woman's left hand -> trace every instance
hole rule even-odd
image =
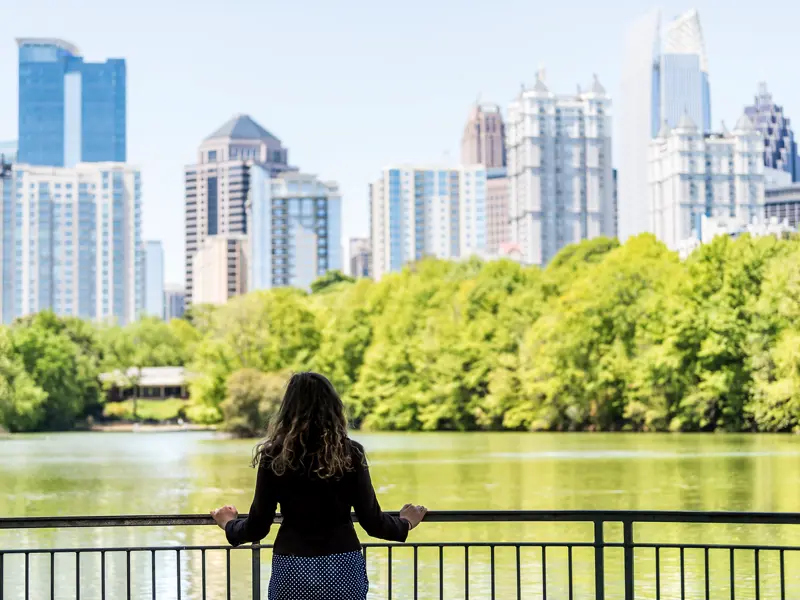
[[[233,505],[226,505],[217,509],[210,511],[212,517],[221,529],[225,530],[227,523],[237,518],[238,516],[238,511]]]

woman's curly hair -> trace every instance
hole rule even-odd
[[[289,471],[303,471],[312,473],[324,479],[342,477],[345,472],[353,470],[353,448],[349,439],[344,404],[330,381],[322,375],[312,372],[301,372],[293,375],[288,382],[281,405],[269,424],[266,438],[256,446],[253,465],[271,469],[278,477]]]

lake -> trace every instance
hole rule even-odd
[[[710,510],[800,512],[800,439],[791,436],[721,435],[465,433],[356,433],[369,453],[373,481],[383,508],[396,510],[406,502],[423,503],[433,510],[540,509]],[[0,513],[4,516],[42,516],[203,513],[223,503],[233,503],[243,512],[249,508],[255,476],[249,463],[254,441],[230,440],[211,432],[176,433],[77,433],[16,436],[0,440]],[[0,548],[26,548],[224,544],[224,535],[217,528],[199,528],[0,531]],[[413,539],[421,541],[591,541],[591,528],[580,524],[428,524],[413,532]],[[800,531],[791,527],[689,526],[643,526],[636,534],[639,541],[659,533],[659,541],[769,543],[800,545]],[[199,557],[186,551],[179,560],[174,553],[158,557],[156,590],[160,599],[176,598],[175,572],[181,570],[182,598],[202,598],[198,582]],[[75,554],[55,557],[56,598],[75,598]],[[150,555],[145,552],[132,558],[132,598],[151,598]],[[5,556],[3,599],[23,598],[22,556]],[[49,598],[49,556],[31,557],[31,598]],[[125,556],[107,556],[107,597],[124,597]],[[82,598],[100,598],[96,555],[83,557],[80,574]],[[477,565],[471,572],[470,598],[488,598],[487,553],[475,550]],[[224,550],[218,556],[208,552],[208,598],[223,597]],[[449,598],[463,598],[462,552],[445,558]],[[553,598],[563,597],[563,559],[555,549],[547,570]],[[800,560],[787,554],[788,598],[800,598]],[[385,594],[387,574],[384,560],[369,564],[376,599]],[[537,590],[538,554],[529,558],[524,589]],[[233,573],[249,573],[247,552],[234,552]],[[661,577],[665,598],[675,597],[675,569]],[[403,563],[395,571],[395,598],[409,597],[402,575]],[[576,599],[591,593],[591,577],[576,576]],[[637,597],[652,597],[652,582],[637,580]],[[753,597],[746,576],[737,585],[737,598]],[[714,588],[719,597],[731,597],[725,575]],[[621,597],[620,582],[608,581],[608,598]],[[702,598],[702,590],[690,581],[686,598]],[[243,597],[247,584],[234,580],[234,598]],[[510,564],[499,568],[499,576],[513,578]],[[675,567],[677,555],[665,555],[662,564]],[[434,597],[427,585],[423,580],[420,598]],[[420,550],[422,567],[436,558]],[[576,555],[576,571],[592,557]],[[265,551],[263,570],[268,577],[269,557]],[[765,577],[774,565],[767,560],[763,568]]]

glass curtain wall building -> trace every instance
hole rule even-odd
[[[110,59],[102,63],[85,62],[76,46],[63,40],[42,38],[22,38],[17,40],[19,51],[19,138],[18,162],[36,166],[72,167],[82,162],[126,162],[126,67],[124,59]]]
[[[677,127],[683,117],[687,115],[703,134],[711,131],[711,110],[708,60],[699,16],[696,10],[689,11],[667,24],[662,31],[661,11],[654,10],[637,20],[627,31],[617,120],[619,124],[618,197],[618,235],[621,240],[650,230],[648,198],[648,153],[651,140],[656,137],[664,122],[671,128]]]
[[[313,281],[328,271],[342,269],[341,224],[341,196],[337,182],[319,180],[315,175],[289,172],[272,177],[269,169],[255,164],[251,169],[248,205],[248,217],[250,224],[250,290],[289,286],[308,289]]]
[[[385,273],[401,270],[405,264],[417,261],[429,256],[445,259],[465,259],[474,255],[485,256],[487,240],[486,198],[487,194],[487,171],[483,165],[464,166],[455,168],[424,166],[398,166],[385,167],[381,177],[370,186],[371,200],[372,277],[378,281]]]
[[[3,278],[3,321],[8,324],[15,318],[50,309],[60,315],[128,324],[137,318],[143,307],[142,282],[144,261],[141,233],[141,179],[138,169],[116,163],[84,163],[74,168],[33,167],[28,165],[15,165],[11,180],[2,182]]]

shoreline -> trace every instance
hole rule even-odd
[[[99,425],[94,425],[85,431],[92,432],[178,432],[217,431],[218,427],[213,425],[183,424],[160,424],[156,423],[152,424],[130,423],[115,423],[117,424]]]

